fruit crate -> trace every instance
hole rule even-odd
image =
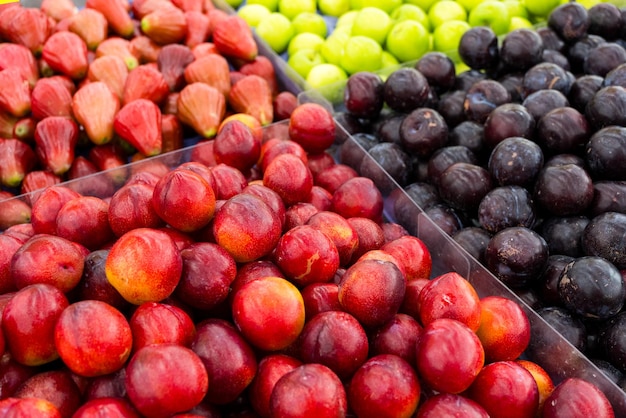
[[[404,213],[410,224],[403,225],[413,235],[419,237],[427,246],[433,259],[432,278],[448,272],[456,272],[469,280],[481,298],[488,296],[502,296],[515,301],[524,309],[530,321],[532,333],[531,342],[536,348],[533,356],[525,356],[544,368],[556,384],[570,377],[578,377],[584,379],[600,388],[612,404],[616,416],[626,416],[626,393],[608,378],[587,358],[568,342],[530,307],[438,227],[409,197],[382,167],[376,163],[373,159],[337,121],[336,143],[328,152],[340,163],[340,148],[350,146],[352,155],[370,161],[371,174],[384,197],[384,216],[386,220],[396,222],[394,215],[394,204],[399,199],[404,199],[406,205]],[[187,147],[73,180],[68,181],[60,184],[85,195],[106,198],[111,197],[125,182],[132,174],[145,170],[156,170],[162,173],[190,161],[198,161],[205,142],[199,142]],[[289,121],[283,121],[264,127],[264,137],[269,138],[286,132]],[[27,205],[40,191],[35,191],[25,195],[20,195],[4,201],[2,206],[19,201]]]
[[[368,163],[368,177],[372,178],[385,197],[385,215],[388,220],[400,223],[413,235],[425,242],[431,253],[433,261],[433,276],[453,271],[467,278],[474,287],[481,298],[488,296],[502,296],[515,301],[521,305],[528,316],[532,329],[531,344],[534,348],[532,354],[527,353],[523,354],[541,366],[549,373],[555,384],[569,377],[578,377],[593,383],[602,390],[609,399],[615,411],[615,416],[626,416],[626,393],[597,368],[588,358],[571,344],[528,305],[483,265],[452,239],[418,206],[391,176],[388,172],[383,169],[352,136],[340,127],[345,142],[342,146],[349,146],[353,156],[359,153]],[[302,102],[313,102],[324,103],[324,98],[317,92],[306,92],[299,98]],[[396,202],[401,198],[407,205],[403,211],[404,222],[400,222],[394,215]],[[338,148],[334,156],[340,161]]]

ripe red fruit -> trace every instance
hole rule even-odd
[[[282,354],[271,354],[263,357],[259,362],[257,373],[249,388],[250,400],[253,408],[262,418],[270,418],[270,397],[276,382],[284,375],[302,364],[300,361],[293,357]]]
[[[73,380],[73,376],[71,372],[67,370],[52,370],[50,371],[43,371],[31,377],[22,384],[14,394],[14,398],[30,398],[43,399],[52,403],[58,409],[62,416],[72,416],[82,402],[82,395],[77,383]]]
[[[233,14],[216,21],[213,30],[213,42],[215,46],[220,53],[229,57],[249,61],[255,59],[258,53],[258,47],[253,37],[251,29],[247,22],[237,15]]]
[[[107,20],[110,28],[119,35],[125,38],[130,37],[134,31],[134,25],[126,7],[128,4],[126,0],[121,1],[99,0],[87,0],[84,7],[95,9],[102,13]]]
[[[219,54],[211,54],[197,59],[185,67],[184,72],[184,78],[187,83],[202,82],[214,87],[228,97],[231,88],[229,63],[224,57]]]
[[[23,77],[22,72],[15,68],[11,67],[0,71],[0,83],[3,87],[0,91],[0,109],[1,109],[16,117],[22,117],[28,114],[31,110],[31,103],[29,82]]]
[[[306,103],[297,107],[291,114],[289,121],[289,135],[291,139],[299,144],[309,153],[316,153],[323,152],[333,144],[336,130],[335,123],[331,113],[327,109],[320,105],[315,103]]]
[[[181,121],[190,126],[200,135],[206,138],[211,138],[217,134],[217,130],[224,116],[226,109],[226,101],[224,95],[219,90],[204,83],[197,82],[188,85],[182,89],[177,100],[178,116]]]
[[[141,20],[141,29],[144,34],[153,40],[158,44],[164,45],[168,44],[177,43],[183,40],[187,34],[187,21],[184,12],[173,5],[168,7],[160,7],[144,16]]]
[[[59,236],[84,246],[93,251],[99,249],[113,239],[114,235],[110,227],[108,219],[108,202],[93,196],[81,196],[65,203],[60,209],[57,215],[56,222],[56,231]]]
[[[254,166],[258,161],[261,151],[261,143],[249,127],[242,122],[236,120],[232,120],[221,126],[214,142],[214,154],[217,163],[224,163],[245,172]]]
[[[117,134],[131,145],[144,156],[153,156],[161,153],[162,149],[161,112],[158,106],[153,102],[147,99],[134,99],[122,107],[115,116],[114,123],[114,129]]]
[[[198,324],[196,338],[192,345],[192,349],[201,359],[207,371],[210,383],[206,398],[211,404],[223,405],[231,402],[238,398],[245,389],[249,386],[256,374],[258,365],[255,353],[252,348],[231,322],[222,319],[210,318]]]
[[[184,73],[187,66],[194,62],[194,57],[189,48],[179,44],[169,44],[162,47],[156,60],[159,71],[162,73],[169,88],[173,92],[181,89],[185,80]]]
[[[206,41],[211,34],[210,29],[211,31],[210,22],[208,16],[200,11],[196,10],[189,10],[184,13],[186,21],[187,31],[184,39],[184,43],[187,47],[192,48]]]
[[[140,64],[153,63],[157,61],[160,52],[162,48],[162,46],[158,44],[148,37],[144,35],[140,35],[133,37],[130,41],[130,46],[133,53],[137,58]]]
[[[132,346],[132,336],[129,324],[122,313],[105,302],[94,300],[83,300],[72,304],[63,310],[56,324],[54,334],[55,344],[60,357],[71,371],[81,376],[92,377],[104,375],[116,372],[124,366],[130,354]]]
[[[434,321],[424,328],[416,347],[416,364],[417,370],[423,381],[431,390],[456,394],[463,392],[472,384],[484,365],[484,352],[480,341],[474,332],[464,324],[453,319],[443,318]]]
[[[96,58],[107,55],[116,55],[123,59],[129,71],[135,68],[139,65],[139,61],[132,51],[130,41],[119,37],[109,37],[99,44],[96,50]]]
[[[74,94],[72,102],[72,109],[77,122],[84,127],[88,137],[94,144],[99,145],[107,143],[113,138],[114,128],[113,126],[115,117],[120,107],[120,103],[117,97],[108,87],[104,82],[92,82],[83,86]]]
[[[90,64],[87,77],[90,82],[101,81],[105,83],[116,95],[120,101],[123,99],[124,87],[129,72],[127,67],[122,58],[116,55],[104,55],[93,60]]]
[[[77,192],[64,186],[50,187],[43,190],[37,199],[32,205],[32,214],[31,221],[34,232],[38,234],[56,234],[56,219],[58,212],[64,204],[70,200],[80,196]]]
[[[270,253],[276,245],[281,235],[282,225],[278,216],[263,200],[256,196],[242,193],[229,198],[216,213],[212,228],[216,242],[230,253],[237,262],[247,262],[256,260]]]
[[[420,397],[420,386],[417,375],[411,364],[399,357],[391,354],[382,354],[370,358],[357,370],[350,380],[347,393],[349,404],[357,416],[365,418],[370,417],[411,417],[417,408]]]
[[[125,233],[133,229],[140,228],[156,228],[165,224],[152,207],[152,199],[154,186],[146,184],[137,183],[135,184],[126,184],[113,195],[109,203],[108,218],[111,229],[118,238]]]
[[[55,116],[72,117],[72,94],[60,80],[55,78],[42,78],[37,81],[31,93],[31,109],[33,117],[39,121],[49,116]]]
[[[285,374],[276,383],[270,399],[270,416],[297,417],[314,416],[318,418],[336,418],[345,417],[347,410],[347,399],[345,390],[339,378],[327,367],[320,364],[304,364]]]
[[[36,155],[29,145],[17,139],[4,139],[0,138],[0,183],[5,186],[12,187],[18,187],[27,174],[34,168],[36,161]]]
[[[6,43],[0,50],[0,71],[9,68],[14,68],[19,71],[24,79],[28,81],[30,87],[33,87],[39,78],[39,73],[36,60],[32,52],[26,47],[20,44]]]
[[[35,416],[42,418],[61,418],[62,416],[59,410],[49,401],[43,399],[31,398],[18,398],[13,397],[0,400],[0,414],[6,416],[32,417]]]
[[[159,105],[164,101],[169,92],[169,88],[163,75],[155,66],[143,64],[129,72],[124,84],[123,95],[123,104],[128,104],[137,99],[147,99]]]
[[[129,399],[139,412],[146,416],[170,416],[174,414],[187,411],[199,404],[206,394],[209,386],[209,376],[200,358],[190,349],[177,344],[161,344],[146,346],[138,350],[130,360],[127,367],[126,384]],[[178,375],[182,370],[185,374],[185,379],[172,379],[172,377]]]
[[[40,161],[46,169],[57,175],[62,175],[70,169],[74,159],[75,149],[78,139],[79,129],[75,122],[71,119],[60,116],[49,116],[37,123],[35,131],[35,151]]]
[[[537,385],[532,375],[523,367],[515,362],[507,361],[501,361],[488,364],[483,368],[474,381],[468,391],[468,397],[479,403],[488,413],[491,418],[532,418],[537,414],[539,394]]]
[[[77,34],[85,41],[88,49],[94,51],[97,47],[108,35],[108,23],[104,15],[96,9],[90,8],[84,8],[70,18],[69,23],[68,30]]]
[[[273,120],[273,107],[271,87],[265,79],[256,75],[248,75],[233,84],[228,95],[228,101],[231,106],[236,112],[245,113],[253,116],[263,125],[269,125]]]
[[[21,364],[29,366],[35,366],[47,363],[58,358],[54,340],[54,329],[56,322],[64,309],[70,304],[63,292],[53,285],[40,283],[27,286],[15,293],[4,308],[1,318],[2,329],[6,337],[7,347],[13,359]]]
[[[133,336],[133,351],[135,352],[144,347],[153,344],[177,344],[186,347],[190,347],[196,334],[195,326],[190,316],[182,309],[176,306],[163,303],[150,302],[142,304],[138,307],[130,318],[129,323]]]
[[[37,8],[31,7],[19,7],[10,15],[2,16],[3,26],[6,25],[2,34],[4,38],[11,42],[22,45],[28,48],[34,55],[39,56],[46,41],[53,31],[53,27],[48,17],[44,12]]]
[[[450,272],[439,276],[431,280],[423,287],[419,297],[420,315],[421,325],[426,326],[435,320],[441,318],[449,318],[457,320],[465,324],[473,331],[477,330],[481,322],[481,304],[478,296],[473,286],[463,277],[455,272]]]
[[[55,33],[48,38],[43,46],[42,57],[53,70],[76,80],[82,79],[86,76],[89,64],[86,43],[81,37],[72,32],[65,31]]]
[[[311,173],[306,164],[299,158],[292,154],[281,154],[272,160],[268,165],[263,174],[263,184],[273,190],[280,195],[286,206],[289,206],[307,199],[313,186],[313,178]]]
[[[580,418],[592,416],[599,418],[614,418],[615,415],[611,405],[605,395],[594,385],[580,378],[568,378],[561,382],[554,390],[551,395],[547,398],[542,411],[542,417],[547,418]]]
[[[40,6],[41,11],[58,22],[73,15],[77,12],[77,8],[73,1],[69,0],[42,0]]]

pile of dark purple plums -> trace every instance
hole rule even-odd
[[[414,64],[397,69],[384,80],[377,74],[362,72],[349,77],[338,118],[354,138],[407,193],[395,194],[394,212],[398,222],[411,230],[415,221],[408,208],[416,203],[437,225],[533,307],[542,316],[622,387],[626,389],[626,284],[626,12],[609,3],[600,3],[589,9],[573,2],[560,5],[549,17],[545,28],[514,30],[499,40],[487,26],[468,29],[459,46],[459,56],[470,69],[458,74],[452,61],[445,54],[430,52]],[[364,175],[372,176],[382,190],[392,190],[367,159],[358,158],[354,142],[346,141],[339,148],[340,159]]]

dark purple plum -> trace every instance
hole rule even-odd
[[[387,174],[402,187],[408,183],[410,173],[412,172],[411,161],[407,153],[398,144],[384,142],[373,146],[367,151],[372,158],[364,158],[361,163],[357,171],[363,176],[367,177],[373,180],[380,190],[384,193],[390,192],[394,186],[388,179]]]
[[[518,103],[522,101],[523,80],[524,76],[523,73],[514,72],[510,72],[503,75],[497,79],[505,88],[509,93],[511,98],[511,102]]]
[[[464,228],[465,224],[459,212],[450,206],[444,203],[429,206],[424,212],[432,222],[436,225],[445,233],[450,236],[452,236],[459,231]]]
[[[542,56],[542,61],[546,63],[550,63],[558,66],[562,68],[566,71],[570,71],[571,69],[568,58],[562,53],[558,51],[551,49],[544,49]]]
[[[603,77],[614,68],[621,64],[626,63],[626,49],[616,42],[605,42],[590,50],[583,63],[583,71],[587,74],[598,75]]]
[[[429,97],[430,87],[428,81],[424,75],[413,67],[404,67],[394,71],[389,75],[384,83],[384,102],[392,109],[399,112],[408,113],[427,104]]]
[[[492,235],[482,228],[470,226],[457,231],[451,238],[456,242],[473,257],[480,262],[484,264],[484,253],[488,243]]]
[[[358,169],[367,151],[379,142],[376,136],[366,133],[357,133],[352,135],[352,140],[345,140],[339,147],[339,159],[342,163],[351,167],[356,170]]]
[[[394,113],[383,118],[378,125],[376,130],[376,134],[381,142],[388,142],[392,143],[401,144],[400,131],[400,126],[406,115],[404,114],[396,114]]]
[[[518,103],[505,103],[495,108],[488,116],[484,124],[484,139],[485,143],[489,148],[493,148],[498,144],[507,138],[514,137],[532,138],[535,130],[535,121],[533,117],[524,106]]]
[[[466,90],[455,90],[443,94],[440,99],[437,105],[437,110],[444,118],[449,127],[454,127],[467,120],[464,109],[464,103],[466,96]]]
[[[545,114],[552,110],[560,107],[569,106],[569,102],[566,96],[560,91],[553,89],[542,89],[530,94],[523,100],[522,104],[534,118],[536,122]]]
[[[465,146],[477,155],[482,155],[485,148],[484,139],[484,129],[483,125],[472,121],[464,121],[453,128],[449,135],[449,145],[456,145]]]
[[[570,62],[571,70],[575,73],[582,73],[585,60],[591,50],[601,44],[605,43],[607,41],[598,35],[588,34],[575,42],[568,48],[567,55]]]
[[[626,269],[626,235],[626,214],[614,212],[607,212],[591,219],[591,220],[583,232],[582,238],[582,245],[584,254],[594,256],[602,257],[612,263],[619,269]]]
[[[624,299],[626,295],[626,288],[619,271],[612,263],[601,257],[595,256],[585,256],[577,258],[565,266],[558,284],[558,292],[565,307],[581,317],[601,320],[609,318],[620,312],[624,304]]]
[[[598,90],[588,103],[584,113],[587,119],[594,129],[598,130],[611,125],[626,126],[626,88],[619,86],[607,86]]]
[[[454,90],[462,90],[466,91],[476,82],[482,80],[489,79],[486,73],[479,70],[470,69],[459,73],[457,75],[455,83]]]
[[[478,165],[463,162],[459,162],[451,165],[442,173],[439,179],[439,192],[442,199],[455,209],[464,212],[474,212],[478,207],[482,199],[492,189],[492,182],[490,174],[486,169]]]
[[[571,344],[580,351],[584,353],[586,350],[587,332],[584,323],[578,318],[572,315],[569,311],[564,308],[555,306],[539,309],[537,312],[541,318],[545,320],[550,325],[566,339]],[[537,352],[539,348],[531,341],[529,347],[529,351],[533,352]]]
[[[614,68],[605,75],[601,85],[604,86],[617,86],[626,87],[626,64],[621,64]]]
[[[588,209],[590,216],[594,217],[606,212],[611,212],[626,213],[626,181],[594,181],[594,198]]]
[[[400,135],[402,145],[407,152],[416,154],[421,157],[428,157],[436,150],[446,145],[448,138],[448,126],[445,120],[436,110],[429,108],[418,108],[407,115],[400,126]]]
[[[403,190],[398,188],[390,194],[390,199],[393,203],[393,211],[396,222],[403,226],[409,231],[417,231],[417,222],[420,210],[425,210],[440,203],[441,201],[435,187],[431,183],[417,182],[406,186]]]
[[[547,242],[550,254],[555,254],[566,255],[572,257],[579,257],[583,255],[581,238],[584,230],[590,220],[585,216],[556,216],[545,219],[539,228],[539,232]]]
[[[582,38],[587,34],[589,26],[589,18],[587,9],[579,3],[575,2],[570,2],[560,5],[553,9],[548,18],[548,27],[553,31],[566,43],[572,43]]]
[[[374,73],[362,71],[352,74],[348,79],[344,91],[344,103],[347,111],[353,116],[358,118],[371,119],[377,118],[383,108],[384,102],[383,91],[384,93],[384,84],[380,76]]]
[[[582,214],[592,202],[593,198],[593,185],[592,180],[586,171],[578,165],[570,164],[545,167],[540,171],[535,184],[534,194],[535,200],[539,207],[554,215],[561,216],[566,216]]]
[[[538,120],[536,134],[537,141],[544,149],[553,154],[564,153],[570,153],[579,154],[583,152],[591,133],[589,125],[584,115],[572,107],[562,107],[551,110]]]
[[[464,146],[454,145],[443,147],[433,153],[431,157],[429,158],[427,168],[427,174],[429,179],[435,186],[439,186],[439,180],[442,173],[451,165],[458,162],[463,162],[473,164],[477,164],[478,160],[475,154],[468,148]]]
[[[576,165],[586,170],[585,160],[581,156],[573,154],[565,153],[561,153],[563,154],[558,154],[550,157],[545,161],[544,168],[549,167],[565,165],[570,164]]]
[[[611,3],[597,3],[588,9],[589,24],[588,33],[598,35],[608,40],[613,40],[619,37],[624,30],[624,20],[623,22],[620,9],[615,5]]]
[[[503,64],[518,71],[524,71],[541,62],[544,47],[542,38],[536,31],[526,28],[519,28],[513,30],[506,34],[501,44],[499,54]]]
[[[486,267],[504,283],[512,288],[526,288],[534,283],[544,269],[549,255],[547,243],[537,232],[525,227],[511,227],[502,230],[495,234],[488,243],[484,253]]]
[[[603,86],[603,82],[607,79],[594,75],[581,75],[573,82],[567,97],[572,107],[573,107],[584,114],[587,104],[595,94]]]
[[[536,219],[535,211],[531,196],[527,189],[519,186],[501,186],[493,189],[484,196],[479,205],[478,210],[478,220],[481,227],[493,234],[510,227],[519,226],[530,228],[534,227]]]
[[[590,173],[594,179],[603,180],[626,180],[626,127],[616,126],[610,126],[599,130],[592,135],[586,146],[586,162],[589,168]]]
[[[600,334],[599,343],[601,349],[606,359],[617,368],[624,373],[626,373],[626,334],[624,330],[626,326],[626,312],[622,312],[607,321]]]
[[[538,296],[544,305],[545,306],[563,306],[558,292],[558,282],[564,269],[567,264],[574,260],[574,257],[560,254],[551,254],[546,262],[546,266],[535,284],[534,288]]]
[[[453,88],[456,80],[456,71],[454,63],[447,55],[441,52],[431,51],[425,54],[419,59],[415,65],[416,69],[425,76],[431,88],[435,90],[438,94],[444,92]]]
[[[463,106],[465,114],[468,120],[484,123],[492,110],[501,105],[510,102],[511,98],[509,92],[502,84],[495,80],[489,79],[479,81],[470,87],[466,94]]]
[[[498,38],[494,31],[488,26],[475,26],[467,30],[462,36],[459,42],[458,50],[461,60],[470,68],[476,70],[486,70],[496,68],[499,58],[499,51]]]
[[[620,381],[625,378],[623,373],[608,361],[603,359],[591,358],[590,360],[608,379],[614,383],[619,385]]]
[[[492,151],[487,165],[490,172],[496,183],[501,186],[510,185],[516,185],[528,188],[531,187],[544,164],[544,157],[542,149],[534,142],[528,139],[520,137],[511,137],[500,142]]]
[[[556,64],[549,62],[541,62],[528,69],[523,77],[522,88],[522,97],[525,98],[531,94],[540,90],[549,89],[558,90],[566,96],[571,88],[572,81],[564,68]]]
[[[562,37],[554,30],[549,26],[543,26],[535,29],[542,39],[545,49],[559,51],[557,52],[566,53],[566,44]]]

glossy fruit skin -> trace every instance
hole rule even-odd
[[[470,418],[485,418],[489,417],[488,413],[484,409],[484,408],[474,401],[461,395],[451,394],[438,394],[425,400],[418,410],[417,418],[435,418],[443,416],[447,414],[454,416],[454,414],[460,414],[465,417]]]
[[[491,417],[508,417],[531,418],[537,413],[539,395],[537,385],[532,375],[525,368],[514,362],[504,361],[487,364],[481,371],[468,391],[469,397],[482,405]],[[515,388],[509,392],[508,388]]]
[[[554,418],[567,417],[576,418],[591,415],[599,417],[613,418],[615,416],[611,406],[603,393],[599,391],[596,387],[581,379],[575,378],[569,378],[560,383],[546,400],[543,411],[543,417],[548,418]],[[561,405],[557,408],[557,404]]]
[[[585,255],[598,256],[602,257],[615,265],[618,269],[622,269],[626,267],[626,258],[621,250],[623,247],[623,242],[618,239],[625,227],[626,215],[615,212],[606,212],[591,219],[589,223],[583,231],[581,239],[583,252]]]
[[[352,115],[356,117],[368,119],[374,119],[379,115],[384,103],[383,95],[384,87],[384,83],[377,74],[369,72],[359,72],[349,76],[344,93],[344,101],[347,111]]]
[[[612,317],[621,310],[626,292],[623,281],[618,269],[611,263],[604,258],[592,256],[577,258],[565,266],[558,283],[558,291],[561,299],[567,308],[583,317],[603,319]],[[598,292],[598,288],[603,289]]]
[[[459,45],[459,54],[461,58],[470,68],[478,70],[489,69],[494,68],[497,62],[499,56],[498,39],[496,35],[490,27],[486,26],[480,26],[471,28],[465,32],[461,38]]]
[[[23,365],[34,366],[47,363],[59,357],[54,341],[54,329],[56,322],[63,311],[69,304],[65,295],[57,288],[48,284],[34,284],[23,288],[15,294],[3,309],[0,323],[5,336],[6,347],[14,360]]]
[[[416,366],[419,374],[427,386],[436,391],[451,393],[460,393],[468,389],[484,365],[484,351],[479,339],[471,329],[454,319],[442,318],[434,321],[424,328],[416,347]]]
[[[314,416],[322,418],[339,418],[345,416],[348,407],[346,393],[338,377],[326,366],[319,364],[304,364],[287,373],[277,381],[270,399],[270,416],[297,417]]]
[[[508,285],[512,287],[523,287],[533,282],[539,273],[543,270],[548,257],[548,249],[547,244],[543,238],[533,230],[523,227],[509,227],[500,231],[492,237],[485,251],[485,258],[486,266]],[[511,247],[516,249],[511,251]]]
[[[430,90],[429,84],[427,80],[421,72],[414,68],[402,68],[395,71],[388,77],[384,84],[384,102],[395,111],[404,113],[408,113],[418,108],[425,106]]]
[[[351,407],[360,417],[385,417],[410,416],[417,408],[420,397],[420,387],[416,372],[408,362],[393,354],[384,354],[372,357],[357,370],[351,379],[347,394]]]

